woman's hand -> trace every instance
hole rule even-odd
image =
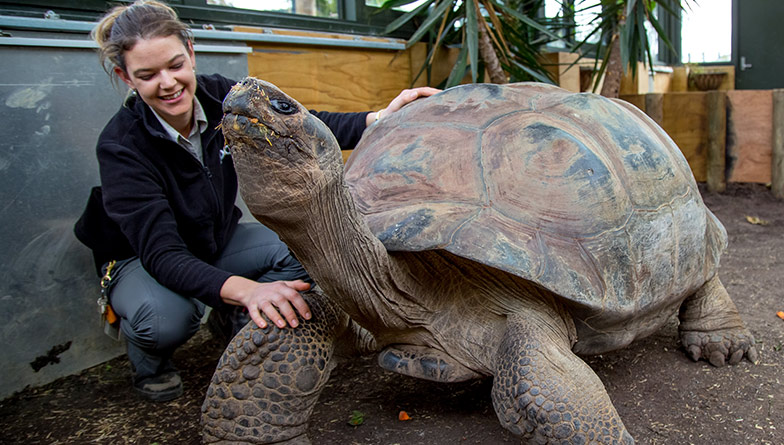
[[[420,87],[412,89],[405,89],[384,108],[376,112],[369,113],[366,118],[366,125],[368,126],[387,115],[395,112],[407,104],[421,97],[428,97],[442,91],[442,90],[430,87]]]
[[[223,285],[220,292],[222,298],[226,303],[246,306],[250,317],[261,329],[267,327],[267,323],[262,316],[261,311],[276,325],[280,328],[284,328],[287,324],[292,327],[298,327],[297,312],[306,320],[312,318],[308,305],[299,293],[309,289],[311,285],[301,280],[289,281],[279,281],[267,283],[260,283],[238,276],[231,276]]]

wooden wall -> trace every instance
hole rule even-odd
[[[412,62],[412,51],[320,46],[299,44],[257,43],[253,42],[253,52],[248,55],[248,74],[273,83],[307,107],[321,111],[335,111],[346,112],[376,110],[384,107],[403,89],[408,88],[411,82]],[[275,33],[337,38],[349,38],[345,36],[331,34],[298,32],[275,30]],[[251,32],[263,32],[257,28],[238,28],[234,31]]]
[[[707,151],[708,129],[706,103],[706,93],[683,93],[675,93],[644,95],[622,95],[621,98],[633,104],[653,118],[667,133],[679,147],[687,160],[697,181],[706,181]]]
[[[249,74],[272,82],[309,108],[326,111],[365,111],[382,109],[402,90],[410,87],[426,57],[425,44],[418,44],[407,50],[393,50],[299,44],[265,43],[252,42],[253,52],[248,55]],[[622,94],[622,98],[636,105],[659,123],[681,149],[699,182],[708,180],[708,141],[716,141],[717,136],[708,134],[712,114],[708,107],[707,93],[690,90],[686,68],[674,68],[671,73],[656,74],[652,94]],[[726,128],[719,138],[726,153],[724,181],[769,183],[771,178],[772,126],[772,91],[726,91],[720,100],[727,111]],[[576,55],[567,53],[543,54],[543,60],[561,86],[574,92],[581,91],[580,66],[591,62],[585,59],[575,66]],[[430,84],[436,84],[447,77],[457,55],[457,50],[439,51]],[[236,31],[285,34],[340,39],[356,39],[356,36],[299,31],[238,27]],[[645,68],[641,66],[638,78],[625,77],[623,90],[627,92],[647,91],[650,87]],[[734,73],[728,66],[728,75],[720,90],[731,89]],[[414,86],[426,85],[426,76],[422,75]],[[369,37],[360,37],[366,40],[391,40]]]
[[[720,140],[726,152],[722,155],[726,160],[722,179],[731,182],[745,182],[770,183],[772,174],[773,116],[772,90],[732,90],[724,92],[680,92],[644,95],[630,95],[621,97],[644,111],[657,121],[679,147],[688,161],[696,179],[701,182],[708,181],[709,140]],[[709,116],[723,111],[710,109],[708,100],[709,94],[725,95],[720,102],[725,104],[726,124],[709,131]]]
[[[748,182],[771,183],[771,165],[773,126],[773,97],[772,90],[735,90],[727,92],[728,104],[728,121],[727,136],[728,180],[735,182]]]

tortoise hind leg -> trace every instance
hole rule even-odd
[[[439,382],[458,382],[482,377],[483,376],[464,366],[455,359],[444,352],[424,346],[398,344],[386,347],[378,356],[378,363],[383,369],[418,378]]]
[[[306,434],[307,421],[334,365],[332,360],[336,339],[348,331],[350,319],[321,293],[315,290],[302,293],[314,316],[309,320],[301,320],[300,327],[281,329],[268,322],[268,328],[260,329],[251,321],[232,340],[218,363],[202,407],[203,438],[205,443],[310,444]]]
[[[739,363],[744,356],[753,363],[757,363],[757,355],[754,337],[745,327],[736,307],[730,298],[725,288],[716,275],[702,286],[695,294],[685,300],[681,306],[679,316],[680,321],[679,332],[682,344],[690,358],[695,361],[705,359],[715,366],[722,366],[727,362],[733,365]]]
[[[492,393],[493,404],[500,421],[505,428],[533,443],[568,443],[573,444],[604,443],[633,444],[634,442],[612,404],[603,384],[591,368],[571,351],[571,343],[563,318],[553,313],[532,311],[508,316],[507,330],[500,345]]]

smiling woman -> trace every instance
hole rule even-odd
[[[114,72],[150,106],[154,111],[183,136],[187,138],[190,134],[193,121],[193,102],[196,88],[195,59],[192,44],[189,40],[185,47],[178,37],[172,35],[165,38],[141,39],[124,55],[126,69],[115,67]]]
[[[211,318],[226,341],[251,319],[259,326],[297,327],[300,319],[310,319],[310,309],[298,292],[308,290],[311,279],[275,233],[258,223],[239,223],[240,211],[235,205],[237,197],[237,177],[219,125],[223,116],[222,101],[236,82],[220,75],[195,75],[196,62],[191,32],[168,5],[154,0],[137,0],[132,5],[113,8],[100,22],[93,33],[106,71],[128,85],[133,91],[119,111],[110,119],[99,137],[96,152],[102,181],[76,228],[78,238],[94,251],[96,264],[103,264],[109,304],[119,318],[119,328],[125,338],[133,373],[133,387],[149,400],[164,401],[180,396],[183,390],[180,376],[170,360],[174,351],[198,330],[207,304],[213,308]],[[379,112],[332,113],[312,111],[313,119],[323,121],[344,149],[353,149],[366,127],[375,121]],[[420,96],[432,95],[437,90],[423,88],[404,91],[383,110],[385,116]],[[291,111],[289,102],[273,103],[283,114]]]

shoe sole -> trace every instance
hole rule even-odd
[[[134,390],[146,399],[155,402],[165,402],[173,400],[179,397],[184,393],[182,385],[165,391],[146,391],[142,389],[134,387]]]

